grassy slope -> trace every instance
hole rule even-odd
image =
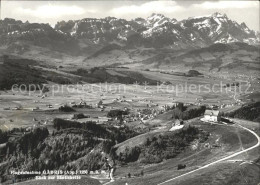
[[[190,69],[195,69],[206,74],[210,73],[215,72],[219,73],[223,75],[237,75],[237,72],[242,71],[245,73],[252,75],[252,74],[257,75],[257,71],[260,69],[259,62],[259,48],[257,47],[241,43],[235,43],[231,44],[215,44],[211,46],[204,48],[187,51],[184,50],[182,54],[174,52],[162,52],[159,54],[151,57],[142,61],[137,62],[132,64],[123,65],[130,68],[155,69],[172,70],[178,72],[183,71],[187,71]],[[246,73],[250,71],[252,73]]]
[[[233,126],[228,127],[219,125],[211,125],[203,123],[198,122],[189,123],[196,126],[211,133],[210,138],[206,141],[212,145],[218,145],[210,149],[204,148],[202,144],[199,149],[195,150],[195,151],[188,149],[184,152],[173,159],[168,160],[159,164],[155,165],[142,166],[142,165],[134,163],[121,168],[116,172],[116,176],[123,177],[129,172],[133,174],[144,170],[144,177],[128,178],[119,180],[112,184],[122,184],[126,182],[130,184],[134,184],[138,185],[145,184],[156,184],[194,169],[198,166],[202,166],[222,157],[228,155],[233,152],[241,149],[241,145],[238,136],[239,135],[242,141],[242,145],[245,149],[255,144],[256,141],[253,135],[240,129]],[[179,163],[188,165],[185,169],[181,170],[177,170],[177,166]],[[233,174],[227,166],[225,174]],[[195,179],[192,184],[200,184],[200,180]],[[203,179],[205,176],[205,182],[210,180],[207,175],[203,175]],[[211,176],[215,176],[215,172],[212,172]],[[214,166],[209,170],[213,170],[215,166]],[[201,171],[197,174],[203,174]],[[219,180],[217,184],[221,184]],[[212,177],[213,180],[216,177]],[[186,181],[190,183],[192,181]]]

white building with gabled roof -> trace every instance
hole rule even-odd
[[[216,122],[220,121],[221,118],[220,113],[218,110],[206,110],[204,114],[204,120],[207,121]]]

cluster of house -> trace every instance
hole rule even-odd
[[[124,123],[138,121],[139,119],[142,123],[143,122],[146,120],[152,119],[156,117],[158,114],[158,112],[153,109],[150,110],[149,113],[144,113],[139,109],[138,109],[136,114],[131,113],[133,114],[124,115],[123,118],[124,122],[123,120]]]
[[[205,117],[201,118],[201,120],[206,122],[217,123],[221,121],[221,116],[219,111],[217,110],[205,110],[204,116]],[[169,131],[173,131],[183,128],[184,124],[183,126],[183,120],[177,119],[175,120],[174,120]]]
[[[159,113],[162,113],[170,110],[173,109],[174,106],[166,105],[164,105],[160,107],[159,108],[161,112]]]
[[[90,104],[88,104],[84,101],[79,101],[81,102],[77,103],[73,101],[74,102],[70,102],[70,105],[71,103],[72,107],[77,108],[92,108],[94,107]]]
[[[136,114],[132,114],[124,115],[123,117],[124,123],[136,121],[140,121],[142,123],[146,121],[146,120],[150,120],[157,117],[159,115],[172,109],[173,109],[173,106],[167,105],[163,105],[157,109],[153,108],[143,109],[137,109],[137,113]]]
[[[71,102],[72,105],[73,103],[72,107],[83,108],[100,108],[102,112],[105,108],[105,105],[104,105],[102,100],[101,100],[93,106],[92,104],[87,104],[87,102],[83,101],[82,101],[78,104],[74,103],[76,102]]]
[[[130,101],[128,102],[132,101],[131,102],[134,100],[126,100],[121,98],[117,98],[112,101],[114,102],[125,102]]]

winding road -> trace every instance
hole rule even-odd
[[[254,135],[257,139],[258,140],[257,144],[253,146],[238,152],[213,162],[199,168],[186,173],[170,179],[166,181],[160,183],[157,185],[161,185],[169,182],[175,180],[184,176],[186,176],[193,173],[206,168],[213,165],[218,163],[232,158],[243,153],[247,152],[256,148],[259,146],[260,146],[260,137],[253,131],[236,123],[239,126],[245,130],[249,132]]]

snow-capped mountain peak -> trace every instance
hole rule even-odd
[[[214,17],[223,17],[227,18],[227,15],[226,14],[222,14],[218,12],[213,13],[211,16]]]
[[[152,12],[151,16],[148,17],[147,20],[156,19],[161,19],[166,17],[162,14],[154,13],[153,14]]]
[[[58,44],[69,41],[75,44],[78,42],[82,44],[82,42],[97,44],[106,44],[112,42],[116,42],[122,44],[139,45],[151,47],[178,46],[197,46],[201,47],[216,43],[242,42],[246,42],[251,44],[255,44],[259,43],[259,33],[249,29],[245,23],[240,24],[228,18],[227,15],[216,12],[208,16],[204,16],[189,18],[185,20],[179,21],[173,18],[169,18],[161,14],[153,14],[147,18],[138,18],[128,21],[128,20],[112,17],[107,17],[102,19],[92,18],[88,18],[72,21],[61,21],[56,24],[54,29],[47,24],[42,24],[17,21],[13,19],[8,19],[0,20],[0,45],[7,44],[22,40],[30,41],[37,45],[37,44],[46,45],[55,45],[55,41]]]
[[[156,27],[161,25],[167,22],[170,22],[171,20],[172,19],[168,18],[161,14],[157,14],[153,13],[152,15],[147,18],[147,26],[152,27]]]

